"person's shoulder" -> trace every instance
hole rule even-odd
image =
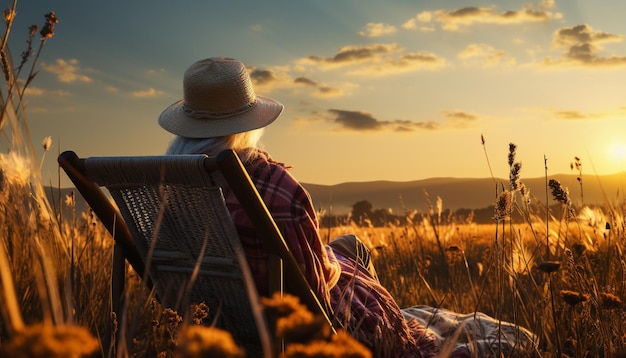
[[[285,171],[291,169],[292,167],[282,162],[277,161],[273,159],[267,151],[260,149],[253,149],[250,155],[250,164],[253,166],[264,166],[268,167],[277,168],[281,170],[281,171]]]

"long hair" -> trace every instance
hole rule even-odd
[[[260,139],[263,133],[263,128],[254,130],[219,137],[205,138],[191,138],[175,136],[170,143],[166,152],[167,155],[176,154],[206,154],[210,156],[214,156],[226,149],[233,149],[244,163],[249,160],[256,154],[256,149],[260,149]]]

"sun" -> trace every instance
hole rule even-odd
[[[622,162],[626,160],[626,144],[617,142],[612,144],[611,144],[609,148],[609,152],[612,158],[617,161]]]

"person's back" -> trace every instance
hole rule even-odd
[[[309,195],[296,179],[289,173],[283,164],[273,161],[266,152],[256,149],[249,149],[255,153],[243,162],[250,177],[271,214],[307,280],[327,308],[330,301],[329,288],[334,286],[339,277],[339,267],[337,263],[331,263],[326,250],[318,235],[318,222]],[[269,295],[267,262],[268,253],[251,222],[232,192],[226,191],[225,195],[226,203],[233,218],[259,291],[263,295]]]

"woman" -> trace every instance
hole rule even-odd
[[[164,110],[159,118],[160,126],[175,135],[167,151],[168,154],[204,153],[212,156],[229,147],[236,151],[272,215],[306,278],[335,321],[361,342],[370,348],[376,357],[433,357],[440,351],[442,339],[428,330],[415,319],[406,319],[391,295],[379,282],[369,256],[369,250],[353,235],[343,235],[325,246],[320,239],[316,214],[308,193],[288,171],[289,167],[272,159],[268,153],[258,147],[263,128],[273,122],[282,111],[283,105],[272,99],[255,95],[247,69],[240,61],[227,58],[208,58],[192,64],[185,72],[183,82],[184,98]],[[226,190],[224,194],[227,206],[235,223],[260,295],[268,295],[268,253],[250,221],[231,191]],[[467,352],[462,349],[458,352],[463,355]]]
[[[196,62],[186,70],[183,82],[184,98],[165,109],[159,118],[159,125],[175,135],[167,151],[168,154],[202,153],[215,155],[228,147],[236,151],[272,215],[308,282],[336,320],[345,324],[347,330],[380,356],[393,355],[405,351],[407,356],[418,356],[419,348],[399,309],[387,291],[378,283],[366,248],[352,235],[337,238],[330,247],[323,245],[319,235],[317,216],[308,193],[288,171],[288,167],[270,158],[269,154],[258,147],[263,127],[274,121],[284,108],[279,102],[255,94],[245,66],[237,60],[225,58],[210,58]],[[268,295],[267,251],[248,218],[232,192],[225,191],[225,199],[236,226],[260,295]],[[363,258],[357,263],[357,252]]]

